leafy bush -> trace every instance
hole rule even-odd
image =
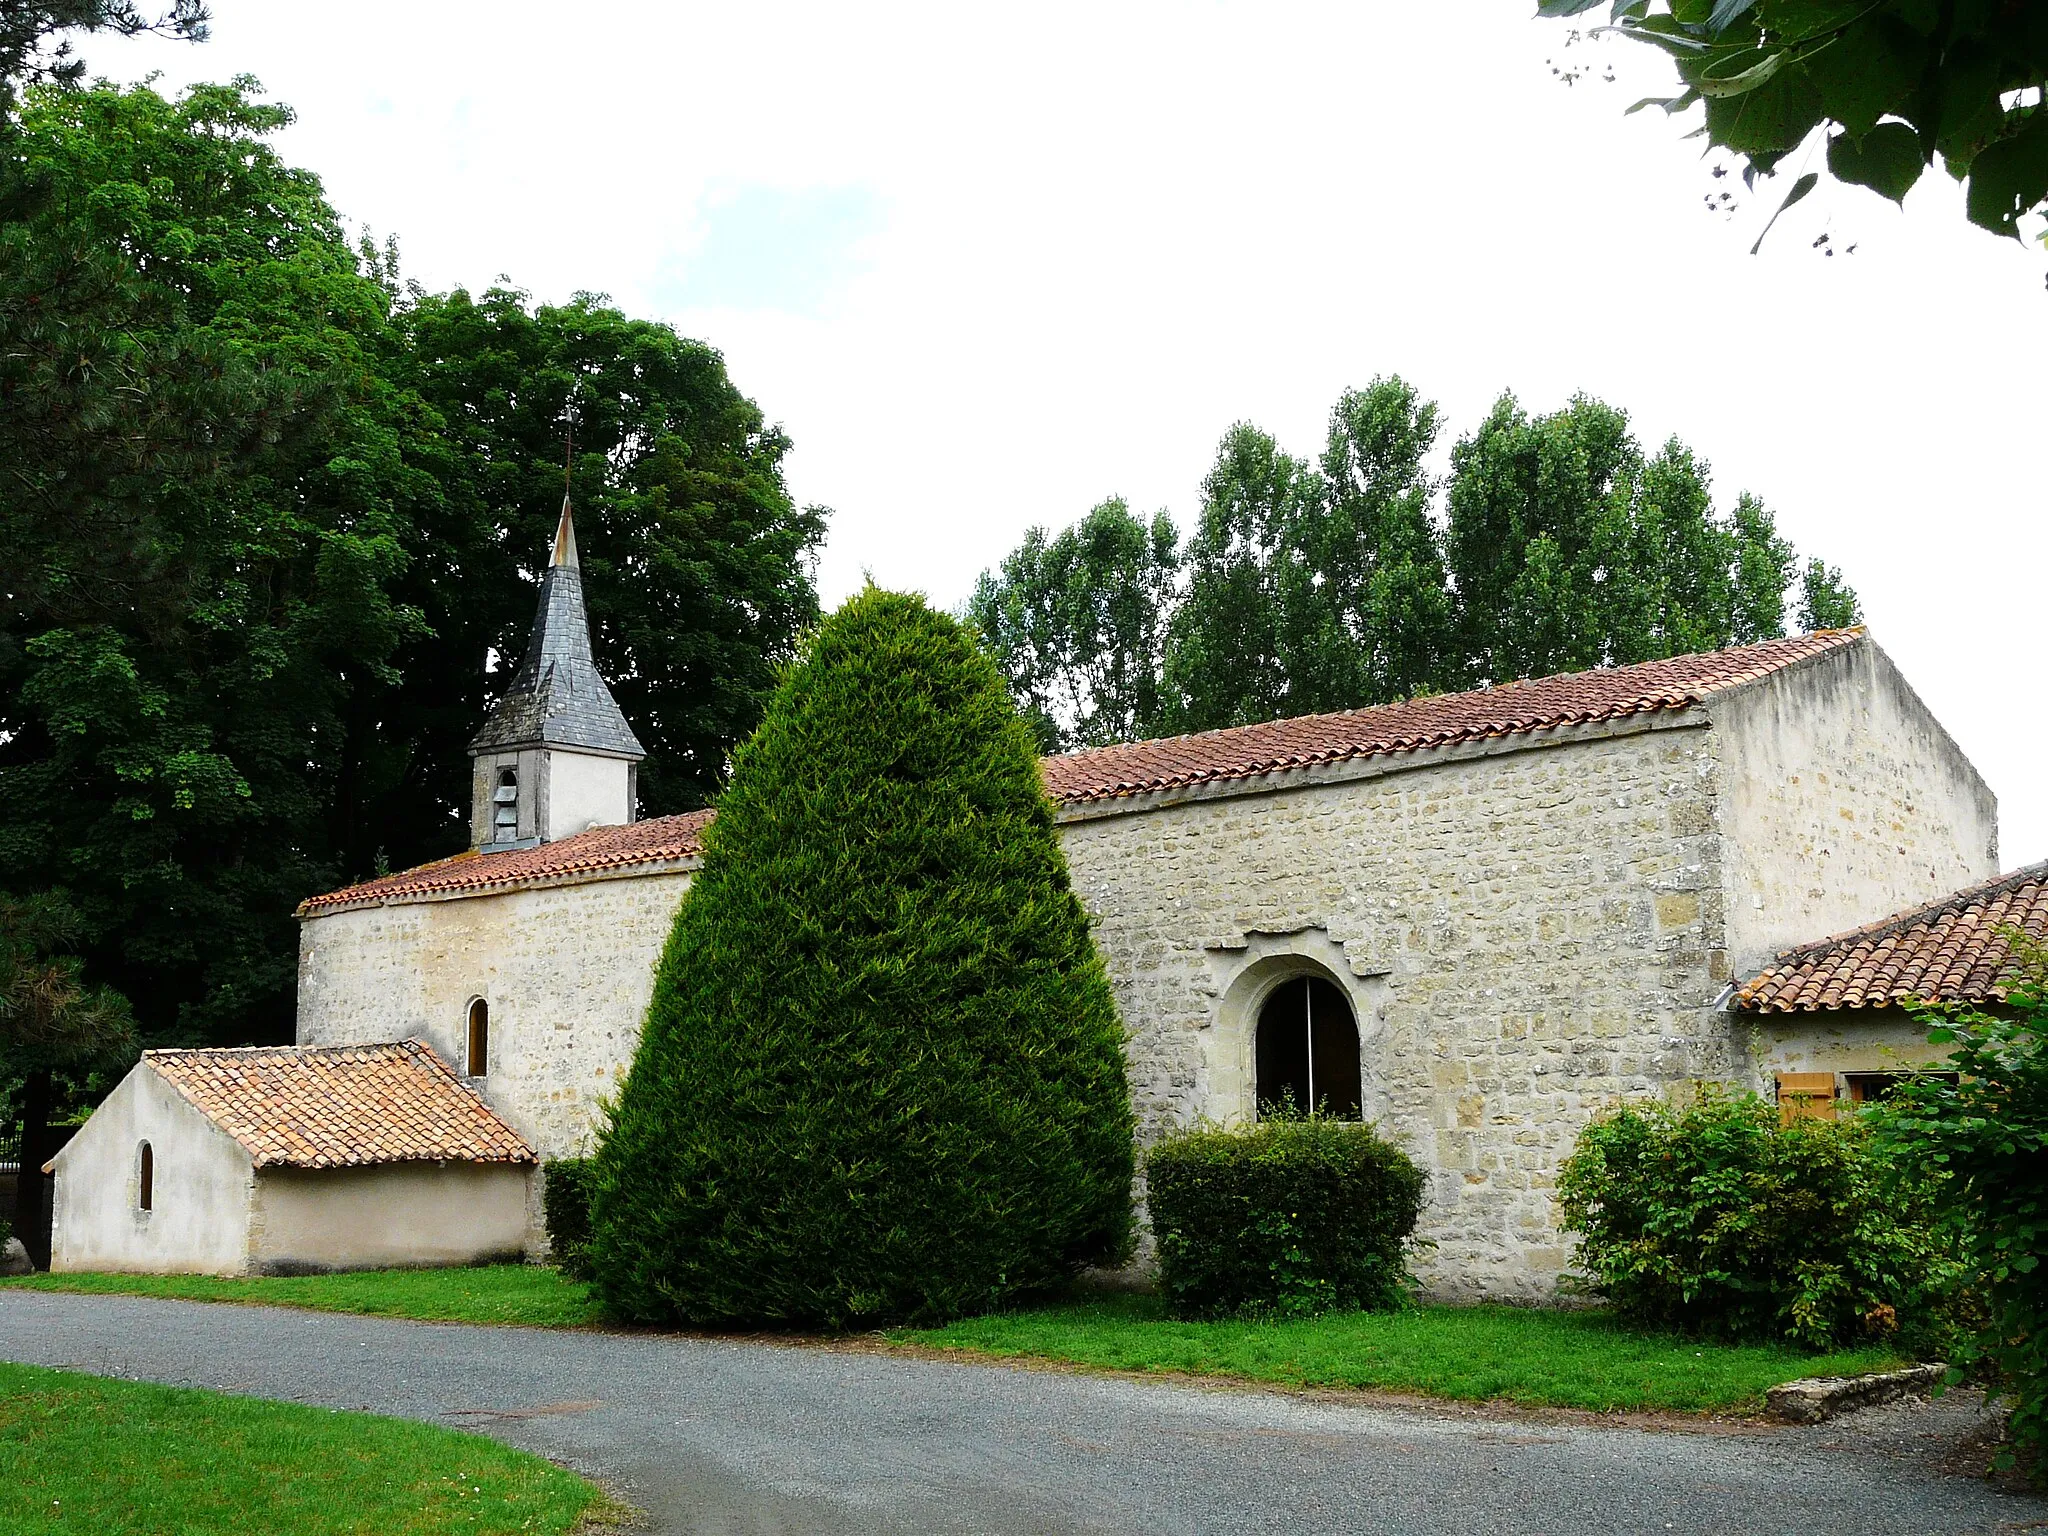
[[[628,1319],[845,1325],[896,1319],[936,1320],[991,1307],[1128,1252],[1134,1152],[1121,1035],[1105,973],[1069,880],[1033,745],[992,664],[961,625],[911,597],[867,589],[825,622],[774,693],[761,729],[738,753],[697,875],[661,960],[641,1044],[594,1160],[590,1264],[606,1310]]]
[[[1914,1166],[1942,1178],[1942,1205],[1949,1234],[1963,1255],[1988,1310],[1984,1325],[1966,1346],[1960,1363],[1990,1366],[1993,1389],[2011,1400],[2010,1439],[2030,1456],[2035,1479],[2048,1482],[2048,1267],[2041,1262],[2048,1251],[2048,1025],[2048,958],[2039,946],[2021,939],[2022,976],[2009,987],[2006,1017],[1974,1009],[1928,1013],[1931,1043],[1950,1045],[1958,1082],[1930,1077],[1907,1081],[1887,1103],[1879,1134],[1895,1153]]]
[[[1150,1221],[1157,1240],[1161,1290],[1176,1315],[1190,1319],[1242,1313],[1297,1315],[1337,1309],[1388,1309],[1402,1302],[1407,1274],[1403,1251],[1423,1208],[1424,1176],[1409,1157],[1367,1125],[1313,1118],[1269,1120],[1242,1131],[1202,1129],[1171,1136],[1153,1147],[1146,1160]]]
[[[559,1159],[548,1162],[544,1167],[543,1211],[552,1257],[564,1276],[585,1281],[591,1278],[586,1253],[590,1232],[590,1190],[592,1163],[590,1159]]]
[[[1629,1105],[1586,1127],[1560,1173],[1557,1192],[1565,1229],[1580,1235],[1579,1265],[1620,1314],[1636,1322],[1756,1339],[1783,1337],[1817,1348],[1862,1336],[1898,1333],[1909,1348],[1935,1345],[1961,1272],[1934,1232],[1926,1185],[1907,1180],[1874,1144],[1869,1118],[1780,1122],[1778,1107],[1757,1096],[1709,1090],[1683,1110],[1661,1103]]]

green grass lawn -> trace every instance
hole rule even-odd
[[[1800,1376],[1860,1373],[1902,1363],[1888,1348],[1813,1355],[1789,1346],[1723,1344],[1633,1331],[1599,1314],[1492,1306],[1469,1308],[1426,1307],[1390,1314],[1342,1314],[1303,1321],[1182,1323],[1170,1319],[1154,1297],[1112,1297],[966,1320],[940,1329],[892,1331],[893,1341],[1011,1358],[1034,1357],[1118,1370],[1215,1375],[1294,1385],[1383,1390],[1597,1410],[1737,1410],[1755,1406],[1769,1387]],[[178,1299],[270,1304],[426,1320],[553,1327],[593,1326],[601,1319],[586,1286],[539,1266],[506,1265],[467,1269],[390,1270],[304,1277],[222,1278],[99,1274],[39,1275],[0,1283],[0,1287],[149,1295]]]
[[[898,1331],[889,1336],[906,1343],[1008,1358],[1032,1357],[1128,1371],[1219,1375],[1306,1386],[1397,1391],[1468,1400],[1492,1400],[1603,1411],[1743,1409],[1757,1405],[1768,1387],[1803,1376],[1856,1374],[1902,1363],[1886,1348],[1813,1355],[1791,1347],[1730,1345],[1631,1331],[1601,1314],[1506,1307],[1425,1307],[1385,1314],[1338,1314],[1302,1321],[1184,1323],[1169,1318],[1154,1297],[1116,1297],[965,1320],[942,1328]]]
[[[596,1322],[599,1314],[586,1286],[541,1266],[509,1264],[471,1268],[382,1270],[311,1276],[232,1278],[83,1273],[38,1275],[0,1282],[0,1287],[107,1294],[135,1294],[185,1300],[244,1302],[437,1321],[575,1328]]]
[[[427,1424],[0,1363],[0,1529],[12,1533],[91,1532],[101,1536],[244,1536],[253,1531],[309,1536],[435,1536],[441,1533],[565,1533],[617,1509],[592,1484],[535,1456],[472,1435]]]

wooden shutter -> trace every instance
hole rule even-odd
[[[1776,1076],[1777,1095],[1782,1123],[1787,1124],[1800,1119],[1834,1120],[1836,1116],[1835,1077],[1832,1072],[1785,1072]]]

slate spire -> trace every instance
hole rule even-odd
[[[570,502],[566,493],[527,648],[505,691],[470,744],[471,753],[532,746],[561,747],[638,761],[646,755],[596,668],[591,647]]]

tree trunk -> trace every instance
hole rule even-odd
[[[50,1155],[47,1122],[52,1100],[52,1080],[49,1071],[32,1071],[25,1078],[23,1099],[21,1143],[14,1228],[37,1269],[48,1269],[51,1255],[51,1231],[48,1195],[49,1179],[42,1173],[42,1165]]]

